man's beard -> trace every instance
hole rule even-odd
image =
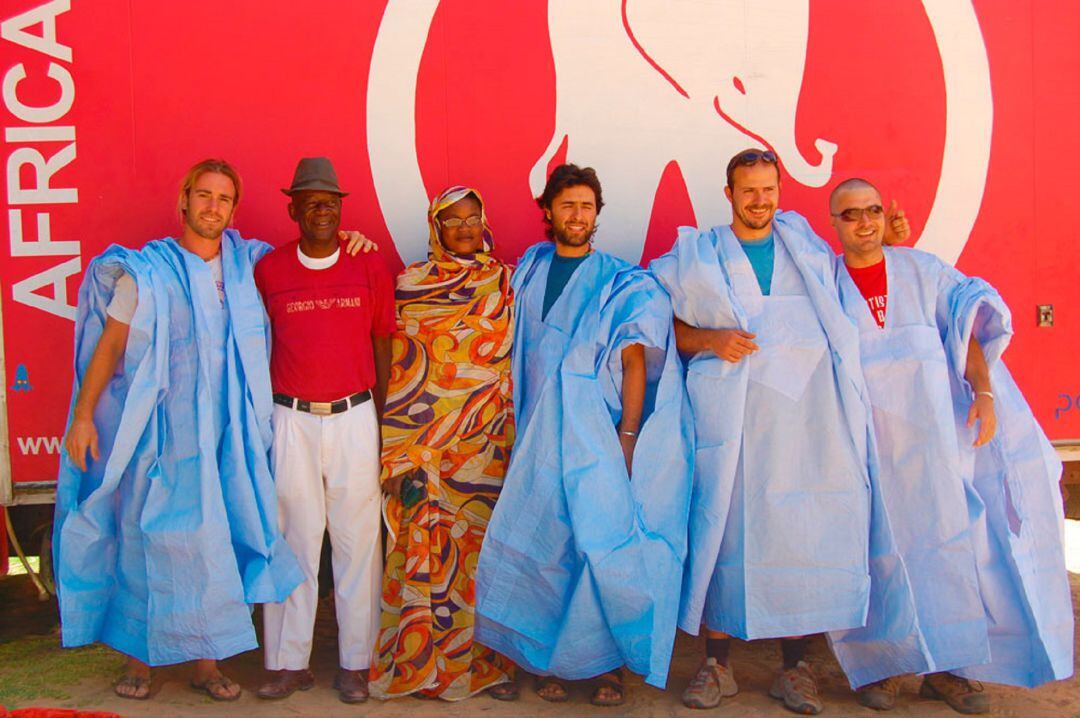
[[[199,236],[205,239],[212,240],[219,240],[226,226],[229,220],[225,219],[218,225],[216,225],[212,228],[199,222],[197,217],[193,218],[189,213],[186,220],[187,225]]]
[[[594,225],[589,232],[574,236],[570,236],[564,229],[553,228],[553,233],[556,243],[565,245],[571,247],[579,247],[584,245],[593,241],[593,237],[598,229],[598,225]]]
[[[752,217],[749,213],[749,206],[747,209],[738,213],[740,221],[748,228],[758,230],[768,227],[773,220],[775,215],[775,209],[774,207],[765,219],[759,219]]]

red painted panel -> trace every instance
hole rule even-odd
[[[60,96],[57,83],[45,75],[51,61],[70,72],[76,92],[72,109],[48,126],[74,127],[76,156],[52,177],[51,187],[77,188],[78,203],[29,205],[13,200],[7,171],[3,208],[21,210],[24,242],[37,243],[36,214],[48,212],[53,242],[78,241],[77,253],[13,257],[10,223],[0,256],[9,429],[14,479],[22,482],[54,477],[57,445],[71,397],[71,320],[15,300],[15,284],[77,258],[82,268],[112,241],[131,246],[177,231],[175,185],[187,167],[206,156],[222,155],[239,166],[246,191],[235,222],[247,234],[280,243],[294,238],[281,193],[299,156],[325,154],[333,159],[346,190],[344,221],[379,241],[393,264],[415,259],[424,240],[422,203],[415,207],[414,237],[391,236],[392,220],[383,214],[396,183],[415,173],[428,197],[449,184],[475,184],[486,198],[500,253],[511,260],[543,235],[528,173],[561,145],[572,160],[597,166],[613,207],[646,209],[632,233],[614,208],[601,215],[600,247],[630,243],[647,260],[670,247],[676,225],[724,212],[722,169],[734,144],[766,133],[770,118],[788,120],[794,149],[786,153],[783,206],[803,212],[826,240],[825,202],[832,185],[851,175],[865,176],[903,204],[918,237],[932,212],[951,212],[937,184],[945,161],[947,119],[972,110],[948,95],[943,57],[932,18],[918,1],[818,0],[786,3],[808,19],[802,35],[783,26],[702,35],[679,11],[720,12],[720,5],[688,4],[650,15],[651,0],[611,0],[583,5],[451,0],[436,3],[416,67],[401,64],[401,83],[417,82],[413,113],[398,119],[416,151],[416,168],[401,164],[401,177],[376,178],[368,134],[369,80],[376,45],[386,12],[398,3],[323,2],[304,9],[283,0],[244,0],[217,5],[211,13],[181,3],[75,2],[56,19],[56,40],[73,50],[69,62],[0,39],[0,74],[22,65],[28,76],[15,87],[23,104],[48,106]],[[1013,309],[1016,336],[1006,358],[1052,438],[1080,438],[1080,380],[1073,357],[1080,353],[1080,282],[1072,257],[1077,235],[1068,175],[1080,153],[1071,118],[1080,108],[1080,17],[1064,3],[975,1],[974,8],[989,64],[993,127],[985,185],[961,188],[982,201],[957,266],[995,283]],[[825,184],[803,185],[792,161],[796,150],[812,166],[823,162],[817,138],[837,144]],[[720,63],[742,44],[777,56],[761,73]],[[48,159],[71,142],[15,140],[4,143],[5,164],[21,148],[37,149]],[[5,21],[36,7],[63,8],[63,2],[8,0],[0,14]],[[790,102],[760,85],[803,73]],[[731,88],[751,101],[740,111],[761,116],[734,126]],[[1055,327],[1035,327],[1035,304],[1054,304]],[[0,116],[4,128],[29,126],[5,104]],[[68,304],[74,302],[81,270],[66,279]],[[740,17],[752,18],[761,6],[747,1]],[[19,184],[33,184],[32,170],[23,166]],[[671,156],[651,151],[671,145]]]

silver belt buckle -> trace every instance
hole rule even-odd
[[[332,402],[309,402],[309,413],[316,415],[328,415],[332,414]]]

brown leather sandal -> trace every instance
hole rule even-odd
[[[520,690],[515,680],[494,685],[486,690],[493,699],[501,701],[516,701],[520,696]]]
[[[619,706],[625,704],[625,694],[622,668],[607,672],[595,679],[596,686],[591,699],[591,703],[596,706],[609,707]],[[605,688],[616,695],[609,697],[604,697],[600,694]]]
[[[569,697],[567,683],[555,676],[537,676],[536,693],[545,701],[557,703],[566,702]],[[546,692],[550,690],[553,692]]]

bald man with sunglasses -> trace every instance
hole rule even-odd
[[[687,385],[693,409],[697,445],[687,561],[680,612],[680,628],[694,635],[705,627],[707,657],[682,697],[689,708],[711,708],[738,690],[728,661],[732,639],[779,638],[784,665],[769,693],[794,712],[814,715],[822,710],[815,676],[806,660],[807,635],[863,626],[868,606],[871,496],[868,408],[864,404],[856,331],[840,306],[835,289],[833,253],[798,213],[778,211],[781,183],[778,158],[772,151],[751,148],[735,155],[728,164],[725,194],[732,207],[732,225],[700,230],[683,227],[672,251],[652,263],[651,269],[672,296],[678,348],[687,360]],[[906,224],[901,213],[895,213],[898,227]]]
[[[844,253],[836,265],[837,292],[845,312],[858,328],[861,361],[872,411],[878,479],[874,488],[888,521],[874,527],[894,546],[900,561],[872,567],[872,594],[866,626],[830,635],[835,652],[863,706],[885,711],[895,706],[903,673],[923,673],[920,696],[943,701],[965,715],[990,711],[990,699],[975,679],[1029,687],[1071,675],[1073,622],[1061,541],[1062,509],[1057,488],[1061,465],[1000,358],[1012,335],[1009,311],[996,291],[982,280],[968,277],[930,254],[915,249],[883,246],[886,222],[879,190],[864,179],[842,181],[830,196],[830,216]]]

